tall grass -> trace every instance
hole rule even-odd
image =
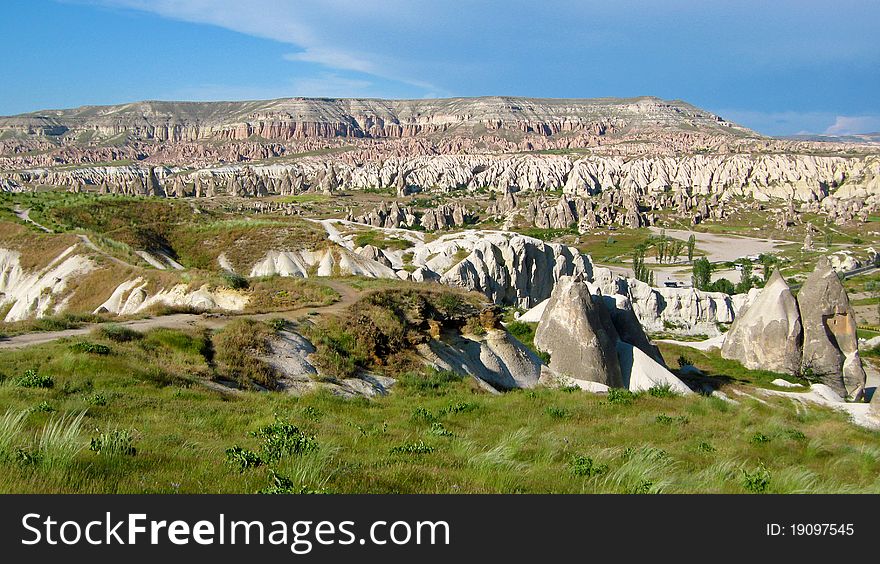
[[[0,419],[0,458],[7,456],[12,452],[21,436],[24,428],[24,420],[29,412],[25,411],[17,411],[8,410]]]
[[[646,446],[630,452],[625,451],[621,458],[624,462],[610,471],[602,482],[603,488],[607,491],[632,494],[649,494],[664,493],[673,487],[675,483],[672,477],[676,473],[678,464],[663,450]]]
[[[42,464],[51,467],[68,467],[74,459],[86,446],[81,436],[82,424],[85,412],[77,413],[71,413],[50,419],[43,428],[37,438],[37,450]]]

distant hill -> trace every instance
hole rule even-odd
[[[844,135],[827,135],[815,134],[797,135],[782,137],[783,139],[787,139],[801,141],[829,142],[836,143],[865,143],[880,144],[880,131],[873,133],[867,133]]]
[[[755,132],[685,102],[664,100],[652,97],[581,99],[545,99],[496,96],[490,97],[407,100],[304,98],[291,98],[263,101],[213,102],[178,102],[146,101],[112,106],[87,106],[73,109],[47,110],[0,118],[0,138],[37,136],[50,138],[99,140],[122,136],[138,140],[185,141],[215,139],[239,140],[253,138],[272,140],[343,137],[368,138],[397,138],[449,133],[464,137],[492,134],[511,137],[535,134],[547,136],[586,133],[601,135],[609,132],[676,131],[738,136],[760,137]]]

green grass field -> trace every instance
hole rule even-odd
[[[389,396],[376,399],[341,399],[325,392],[299,397],[272,392],[223,392],[206,386],[216,371],[209,335],[160,330],[139,337],[108,331],[84,341],[63,341],[1,355],[0,402],[7,414],[0,413],[0,492],[202,492],[393,492],[397,493],[510,492],[736,492],[880,492],[880,435],[847,423],[845,416],[817,407],[799,410],[779,399],[767,405],[746,399],[736,406],[715,398],[670,396],[666,393],[602,396],[576,391],[540,389],[494,396],[482,392],[469,381],[442,374],[406,377]]]

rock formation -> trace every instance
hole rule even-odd
[[[803,330],[803,367],[843,397],[858,399],[863,395],[866,377],[859,354],[855,318],[846,293],[839,279],[827,259],[823,257],[819,261],[815,269],[808,277],[799,292],[797,299]]]
[[[721,352],[723,357],[740,361],[747,368],[756,370],[760,369],[796,375],[801,369],[801,353],[802,330],[798,304],[781,274],[776,270],[758,296],[745,310],[740,312],[725,337]]]
[[[575,379],[596,382],[613,387],[624,387],[624,382],[616,350],[616,344],[619,338],[601,299],[595,300],[581,277],[568,277],[559,281],[545,309],[535,335],[535,346],[551,355],[550,368],[556,372]]]

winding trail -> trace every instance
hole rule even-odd
[[[175,329],[187,329],[200,328],[218,331],[232,321],[241,318],[259,320],[282,318],[290,321],[314,313],[325,315],[334,315],[342,312],[357,301],[361,293],[345,283],[337,280],[322,280],[321,283],[337,292],[340,297],[336,302],[327,305],[305,306],[289,310],[263,313],[241,313],[172,314],[164,316],[115,322],[112,324],[140,331],[147,331],[158,328]],[[61,339],[86,335],[105,324],[91,323],[77,328],[58,331],[25,333],[0,340],[0,351],[19,349],[49,343]]]
[[[17,217],[25,222],[33,225],[47,233],[52,233],[52,230],[38,223],[30,218],[30,209],[22,209],[17,203],[14,207],[14,213]]]

